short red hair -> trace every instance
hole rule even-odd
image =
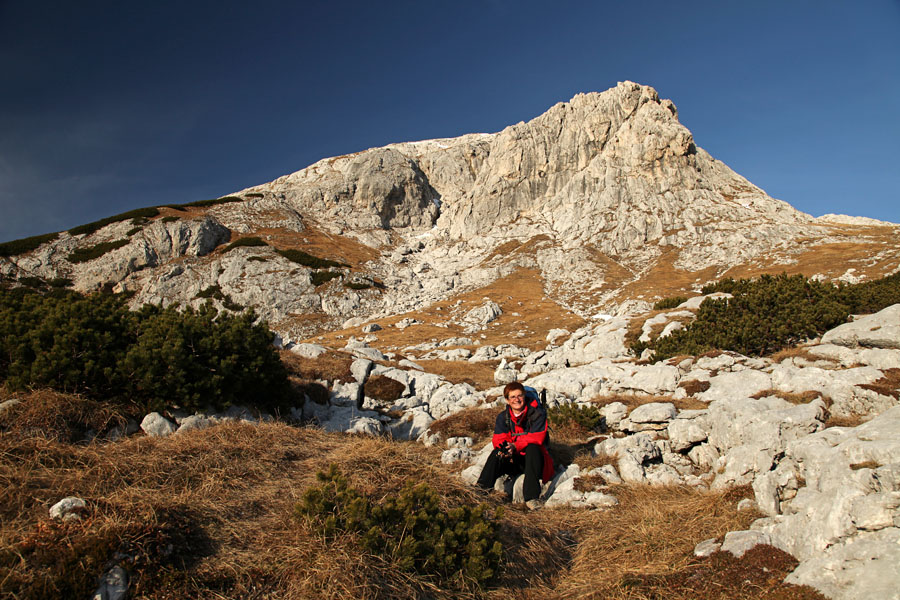
[[[522,391],[524,393],[525,389],[523,384],[517,381],[515,381],[510,383],[505,386],[503,392],[504,398],[508,398],[511,391],[516,390]]]

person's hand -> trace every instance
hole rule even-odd
[[[513,444],[508,441],[504,441],[499,448],[499,453],[503,458],[512,459],[515,448]]]

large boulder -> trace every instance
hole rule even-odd
[[[841,325],[825,333],[822,337],[822,343],[839,345],[852,348],[859,347],[900,349],[900,304],[894,304],[874,314],[862,317],[852,322]]]

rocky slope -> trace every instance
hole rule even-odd
[[[600,311],[625,314],[657,298],[694,289],[723,275],[743,276],[783,270],[852,280],[880,277],[899,268],[898,225],[831,215],[816,219],[770,197],[697,146],[690,132],[678,122],[676,106],[648,87],[626,81],[603,93],[580,94],[526,123],[519,123],[496,133],[398,144],[325,160],[274,181],[237,192],[241,201],[185,210],[162,208],[159,217],[141,227],[119,221],[86,235],[63,234],[29,254],[0,259],[0,273],[5,278],[70,278],[81,291],[104,287],[136,292],[134,302],[199,303],[204,291],[219,290],[217,302],[253,307],[287,337],[298,338],[335,328],[349,318],[383,317],[421,309],[490,286],[501,278],[527,270],[537,289],[569,313],[586,318]],[[310,269],[274,252],[295,248],[348,265],[334,270],[342,276],[327,283],[310,281]],[[86,263],[71,263],[71,251],[117,241],[124,245]],[[269,246],[241,247],[225,253],[224,243],[248,236],[261,237]]]
[[[786,271],[849,281],[877,278],[900,269],[900,226],[861,218],[830,215],[816,219],[768,196],[697,146],[673,105],[648,87],[626,82],[604,93],[579,95],[527,123],[519,123],[497,133],[397,144],[322,161],[269,183],[239,191],[234,201],[189,207],[164,207],[149,220],[121,220],[82,234],[63,233],[32,251],[0,258],[0,278],[16,285],[67,277],[79,291],[103,288],[134,292],[133,302],[198,304],[210,299],[224,307],[252,306],[278,330],[282,347],[307,358],[336,349],[353,355],[353,383],[332,383],[327,403],[306,402],[297,414],[330,429],[450,444],[446,460],[472,460],[477,471],[479,451],[464,439],[440,440],[427,430],[433,421],[489,401],[499,392],[493,385],[519,379],[548,391],[553,404],[581,403],[616,394],[642,399],[638,408],[607,402],[603,410],[613,436],[598,442],[594,452],[612,457],[611,464],[588,474],[603,480],[719,487],[751,483],[763,518],[750,529],[697,548],[701,553],[720,545],[737,553],[753,543],[768,542],[794,554],[802,563],[793,576],[835,598],[895,597],[900,500],[898,404],[900,368],[898,307],[838,328],[794,354],[761,360],[728,353],[645,365],[629,354],[627,334],[664,335],[692,318],[701,297],[649,318],[632,318],[661,296],[686,294],[719,277]],[[548,503],[603,507],[616,503],[609,490],[577,491],[578,466],[562,471],[546,493]],[[239,415],[177,415],[179,424],[155,415],[143,424],[152,435],[205,426]],[[402,383],[401,397],[387,405],[365,396],[363,385],[374,374]],[[420,364],[463,372],[488,369],[490,386],[472,386]],[[292,250],[337,262],[325,267],[291,254]],[[95,258],[77,261],[78,251],[98,254]]]

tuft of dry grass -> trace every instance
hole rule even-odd
[[[404,384],[389,377],[382,375],[372,375],[366,381],[364,385],[365,395],[371,398],[385,402],[392,402],[400,398],[406,387]]]
[[[882,377],[875,381],[869,384],[862,384],[859,387],[873,391],[881,395],[893,397],[896,400],[900,400],[900,369],[896,368],[885,369]]]
[[[304,358],[286,350],[281,350],[280,355],[282,361],[290,373],[302,379],[311,380],[339,381],[343,383],[356,381],[349,369],[355,357],[345,353],[333,351],[325,353],[314,359]]]
[[[849,415],[841,416],[829,414],[824,424],[824,428],[835,427],[842,427],[851,428],[856,427],[864,423],[868,420],[865,416],[859,415]]]
[[[850,470],[871,469],[876,469],[881,466],[878,462],[869,460],[871,461],[865,461],[858,463],[854,463],[850,465]]]
[[[797,393],[780,391],[775,389],[767,389],[756,393],[750,398],[758,399],[770,396],[774,396],[796,405],[803,404],[807,404],[818,398],[824,397],[821,392],[813,390],[809,390]]]
[[[770,356],[771,360],[777,364],[789,359],[798,358],[813,362],[828,360],[832,362],[837,362],[831,359],[815,355],[811,353],[808,347],[804,346],[796,346],[777,351]]]
[[[711,387],[710,381],[698,380],[687,380],[679,383],[678,387],[684,389],[689,396],[693,396],[706,391]]]
[[[620,402],[626,405],[629,412],[635,408],[642,405],[652,403],[671,403],[680,411],[684,410],[703,409],[708,408],[707,404],[690,396],[681,399],[666,395],[622,394],[609,394],[593,398],[590,401],[600,406],[604,406],[616,402]]]
[[[105,403],[75,395],[62,394],[45,388],[18,395],[20,402],[0,414],[0,430],[5,435],[19,438],[37,436],[62,442],[74,443],[106,433],[115,427],[124,427],[129,416],[124,407],[116,407],[109,403]]]
[[[501,410],[497,408],[481,408],[475,407],[462,410],[444,418],[433,422],[429,429],[431,433],[439,433],[444,440],[453,437],[473,437],[476,446],[485,442],[490,439],[493,433],[497,416]]]

